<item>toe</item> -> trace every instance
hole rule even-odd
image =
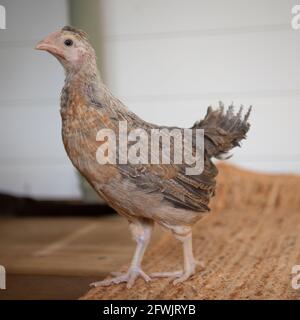
[[[127,283],[127,288],[131,288],[134,284],[136,280],[139,276],[143,278],[146,282],[149,282],[151,279],[143,270],[139,269],[134,269],[136,270],[131,270],[129,273],[129,277]]]
[[[184,272],[181,276],[174,280],[173,283],[175,285],[179,283],[181,283],[187,280],[188,279],[195,273],[194,270],[191,270]]]
[[[181,276],[183,272],[181,271],[174,271],[172,272],[159,272],[150,274],[151,277],[154,278],[164,278],[162,277],[169,278],[174,278],[179,277]]]
[[[129,277],[127,283],[127,288],[130,289],[133,285],[138,276],[138,273],[136,272],[131,272],[129,275]]]
[[[147,282],[151,281],[151,277],[147,275],[144,271],[140,270],[140,276]]]
[[[92,283],[92,284],[89,285],[92,286],[97,287],[102,286],[109,286],[113,284],[118,284],[124,282],[126,282],[128,278],[129,277],[125,274],[114,278],[102,280],[102,281]]]
[[[185,281],[189,278],[189,275],[184,275],[178,278],[173,281],[173,284],[176,285]]]

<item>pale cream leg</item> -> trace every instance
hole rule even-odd
[[[188,279],[191,275],[195,274],[196,268],[196,261],[194,258],[192,248],[192,232],[188,233],[190,234],[184,236],[178,235],[175,237],[183,243],[183,249],[184,267],[181,276],[176,279],[175,279],[173,283],[176,284],[184,281]]]
[[[108,286],[112,284],[117,284],[123,282],[127,282],[127,287],[131,288],[137,278],[140,276],[147,282],[152,279],[141,269],[141,263],[146,249],[149,243],[153,227],[153,221],[143,219],[130,223],[130,229],[134,239],[137,243],[136,249],[130,266],[127,272],[123,273],[115,272],[111,274],[117,277],[97,282],[91,284],[91,286]]]
[[[178,227],[177,229],[173,231],[176,238],[182,242],[183,246],[183,255],[184,261],[183,270],[179,271],[169,272],[165,272],[153,273],[149,276],[154,277],[165,277],[176,278],[173,283],[176,284],[182,282],[186,280],[195,273],[197,264],[202,266],[200,267],[204,267],[204,264],[195,260],[192,249],[192,231],[190,227],[181,227],[183,228]]]

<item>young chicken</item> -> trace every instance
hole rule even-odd
[[[221,105],[216,111],[209,107],[204,120],[195,123],[192,129],[204,129],[204,168],[201,174],[187,175],[185,169],[190,165],[184,164],[175,164],[173,160],[168,164],[131,164],[109,163],[101,165],[96,161],[96,154],[99,143],[96,138],[98,130],[106,128],[111,129],[118,134],[120,121],[127,121],[128,130],[139,128],[146,130],[166,128],[147,123],[131,112],[115,97],[103,83],[98,72],[95,53],[84,32],[69,26],[49,35],[37,45],[35,49],[47,51],[56,57],[63,66],[66,76],[65,83],[61,95],[62,136],[66,151],[73,164],[102,198],[121,215],[128,219],[131,232],[137,244],[134,256],[128,271],[123,274],[115,274],[114,278],[96,282],[93,286],[106,286],[126,281],[129,289],[138,277],[142,277],[146,282],[156,277],[174,277],[174,284],[187,280],[195,271],[197,263],[193,255],[192,246],[192,225],[209,211],[208,202],[215,193],[217,170],[211,159],[220,157],[234,147],[244,138],[249,128],[248,119],[251,107],[242,120],[242,109],[235,115],[231,106],[225,113]],[[141,269],[141,263],[155,222],[171,231],[178,240],[182,242],[184,259],[183,270],[171,272],[160,272],[148,275]],[[173,142],[171,146],[173,151],[176,147]],[[194,139],[192,149],[196,148]]]

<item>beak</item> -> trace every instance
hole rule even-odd
[[[37,50],[50,51],[52,49],[54,49],[54,46],[49,43],[48,43],[43,40],[41,41],[36,45],[35,49]]]
[[[36,45],[35,49],[38,50],[46,51],[56,56],[58,56],[62,58],[64,58],[64,54],[62,50],[55,45],[55,41],[56,39],[57,33],[53,33],[55,34],[52,34],[41,41]]]

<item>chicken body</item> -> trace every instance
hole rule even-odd
[[[206,214],[209,210],[208,204],[215,191],[217,170],[210,159],[227,152],[241,141],[250,127],[247,121],[250,111],[241,120],[241,111],[235,115],[231,107],[225,114],[222,107],[214,111],[209,108],[205,119],[195,124],[192,129],[204,129],[204,169],[201,174],[193,176],[186,176],[185,171],[187,165],[169,164],[108,164],[100,165],[96,159],[96,154],[99,143],[96,138],[100,129],[112,129],[118,135],[120,121],[126,121],[129,130],[141,128],[147,132],[161,127],[145,122],[126,108],[119,100],[114,97],[103,83],[99,75],[94,51],[88,42],[86,36],[82,31],[70,27],[66,27],[51,35],[38,44],[37,49],[49,51],[60,61],[66,71],[66,80],[61,96],[62,135],[66,151],[73,164],[88,181],[92,186],[117,212],[128,220],[133,237],[137,244],[135,253],[128,272],[124,274],[118,274],[113,278],[94,283],[95,286],[116,284],[122,282],[127,282],[127,287],[131,287],[139,275],[147,281],[155,277],[175,277],[174,284],[187,280],[195,271],[198,263],[194,258],[192,250],[192,225]],[[150,239],[154,222],[170,230],[183,245],[184,264],[183,270],[155,273],[148,276],[141,268],[142,259]],[[171,148],[176,148],[173,143]]]

